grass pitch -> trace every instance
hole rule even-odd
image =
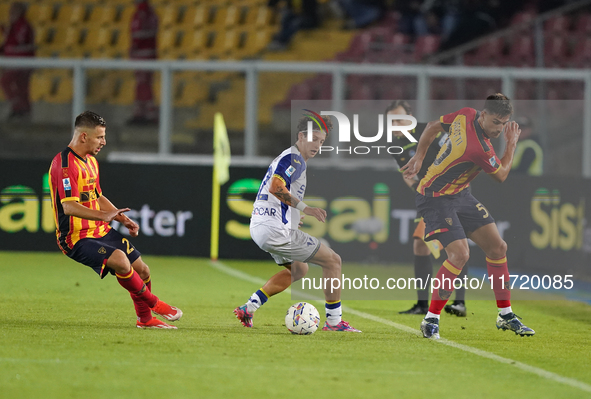
[[[285,293],[272,298],[255,316],[253,329],[245,329],[231,312],[261,285],[227,274],[211,266],[208,260],[165,257],[144,257],[152,271],[154,293],[185,312],[176,330],[142,330],[135,328],[135,314],[129,296],[111,276],[102,281],[89,269],[74,262],[59,253],[32,253],[0,252],[0,398],[216,398],[279,397],[283,398],[324,397],[370,398],[379,397],[413,398],[417,397],[490,398],[506,397],[549,398],[591,397],[591,305],[565,301],[534,301],[513,303],[513,308],[536,333],[534,337],[524,338],[495,329],[496,309],[493,301],[468,301],[468,319],[442,315],[441,336],[464,346],[460,348],[424,339],[415,333],[394,327],[404,325],[418,330],[421,316],[398,315],[398,311],[410,306],[412,301],[349,301],[344,304],[358,312],[343,312],[345,318],[363,334],[325,332],[319,331],[310,336],[292,336],[283,325],[285,311],[294,301]],[[278,270],[271,262],[226,261],[224,265],[265,280]],[[511,361],[503,364],[495,355]],[[323,313],[322,302],[314,305]]]

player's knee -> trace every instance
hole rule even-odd
[[[462,250],[457,250],[449,254],[448,253],[449,260],[454,266],[461,269],[468,261],[470,255],[469,253],[469,249],[460,249]]]
[[[110,256],[107,261],[107,266],[112,269],[119,274],[127,274],[131,271],[131,267],[130,263],[125,254],[121,250],[117,249]]]
[[[486,254],[490,257],[494,259],[498,259],[503,257],[506,255],[507,249],[507,244],[504,240],[500,240],[500,242],[492,249],[490,254]]]
[[[147,279],[150,275],[150,270],[147,264],[145,264],[140,258],[134,262],[132,266],[133,266],[134,270],[138,273],[143,280]]]

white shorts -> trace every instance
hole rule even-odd
[[[287,229],[279,229],[276,227],[262,224],[250,227],[250,233],[253,240],[259,247],[270,254],[278,265],[283,265],[291,263],[295,260],[306,263],[312,259],[320,248],[320,241],[316,238],[299,230]]]

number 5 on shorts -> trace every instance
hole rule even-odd
[[[480,203],[479,203],[475,205],[479,211],[484,211],[485,215],[484,213],[483,218],[487,218],[489,215],[489,214],[486,208]]]

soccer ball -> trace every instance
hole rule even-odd
[[[285,319],[285,324],[287,328],[292,334],[303,335],[308,335],[313,333],[317,330],[320,323],[320,318],[319,313],[313,305],[305,302],[300,302],[291,306],[288,310]]]

